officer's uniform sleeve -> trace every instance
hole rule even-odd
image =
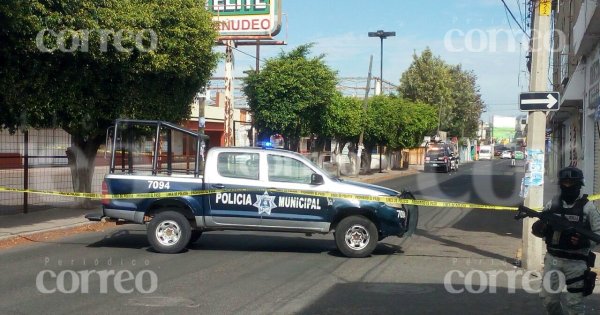
[[[589,201],[584,208],[584,212],[587,213],[588,218],[590,225],[591,231],[595,233],[600,235],[600,212],[596,207],[593,202]],[[593,241],[590,240],[591,244],[591,248],[595,247],[598,244]]]

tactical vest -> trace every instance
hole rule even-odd
[[[562,200],[558,197],[554,198],[549,212],[560,215],[564,220],[568,220],[574,227],[576,226],[580,228],[591,230],[590,222],[585,219],[584,208],[588,201],[588,195],[583,195],[581,199],[576,200],[572,208],[564,208]],[[567,230],[557,230],[550,225],[546,228],[545,235],[545,240],[548,250],[577,250],[589,247],[589,242],[581,240],[577,245],[573,245],[571,241],[574,232]]]

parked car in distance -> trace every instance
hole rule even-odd
[[[491,160],[493,157],[492,147],[488,145],[482,145],[481,147],[480,145],[479,156],[479,160]]]
[[[502,151],[501,155],[501,159],[511,159],[512,157],[512,152],[508,150],[503,150],[505,151]]]
[[[503,145],[497,145],[493,147],[495,148],[494,149],[493,153],[495,157],[496,156],[500,157],[503,151],[507,150],[511,150],[509,148]]]

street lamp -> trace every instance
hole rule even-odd
[[[397,34],[394,32],[386,32],[382,30],[379,30],[375,32],[368,32],[368,36],[371,37],[379,37],[380,39],[380,87],[379,94],[382,95],[383,93],[383,39],[394,36]],[[379,172],[382,173],[382,155],[381,144],[379,147]]]
[[[380,39],[380,89],[379,94],[383,94],[383,73],[382,75],[383,67],[383,39],[394,36],[397,34],[394,32],[386,32],[382,30],[379,30],[375,32],[368,32],[368,36],[371,37],[379,37]]]

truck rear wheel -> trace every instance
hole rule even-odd
[[[175,211],[167,211],[156,214],[153,219],[148,223],[147,236],[152,248],[161,253],[177,253],[182,251],[190,241],[191,235],[191,225],[185,216]]]
[[[374,223],[370,220],[363,216],[356,215],[347,217],[341,220],[337,226],[334,234],[337,247],[343,255],[352,258],[360,258],[369,256],[377,246],[378,237],[378,230]]]

